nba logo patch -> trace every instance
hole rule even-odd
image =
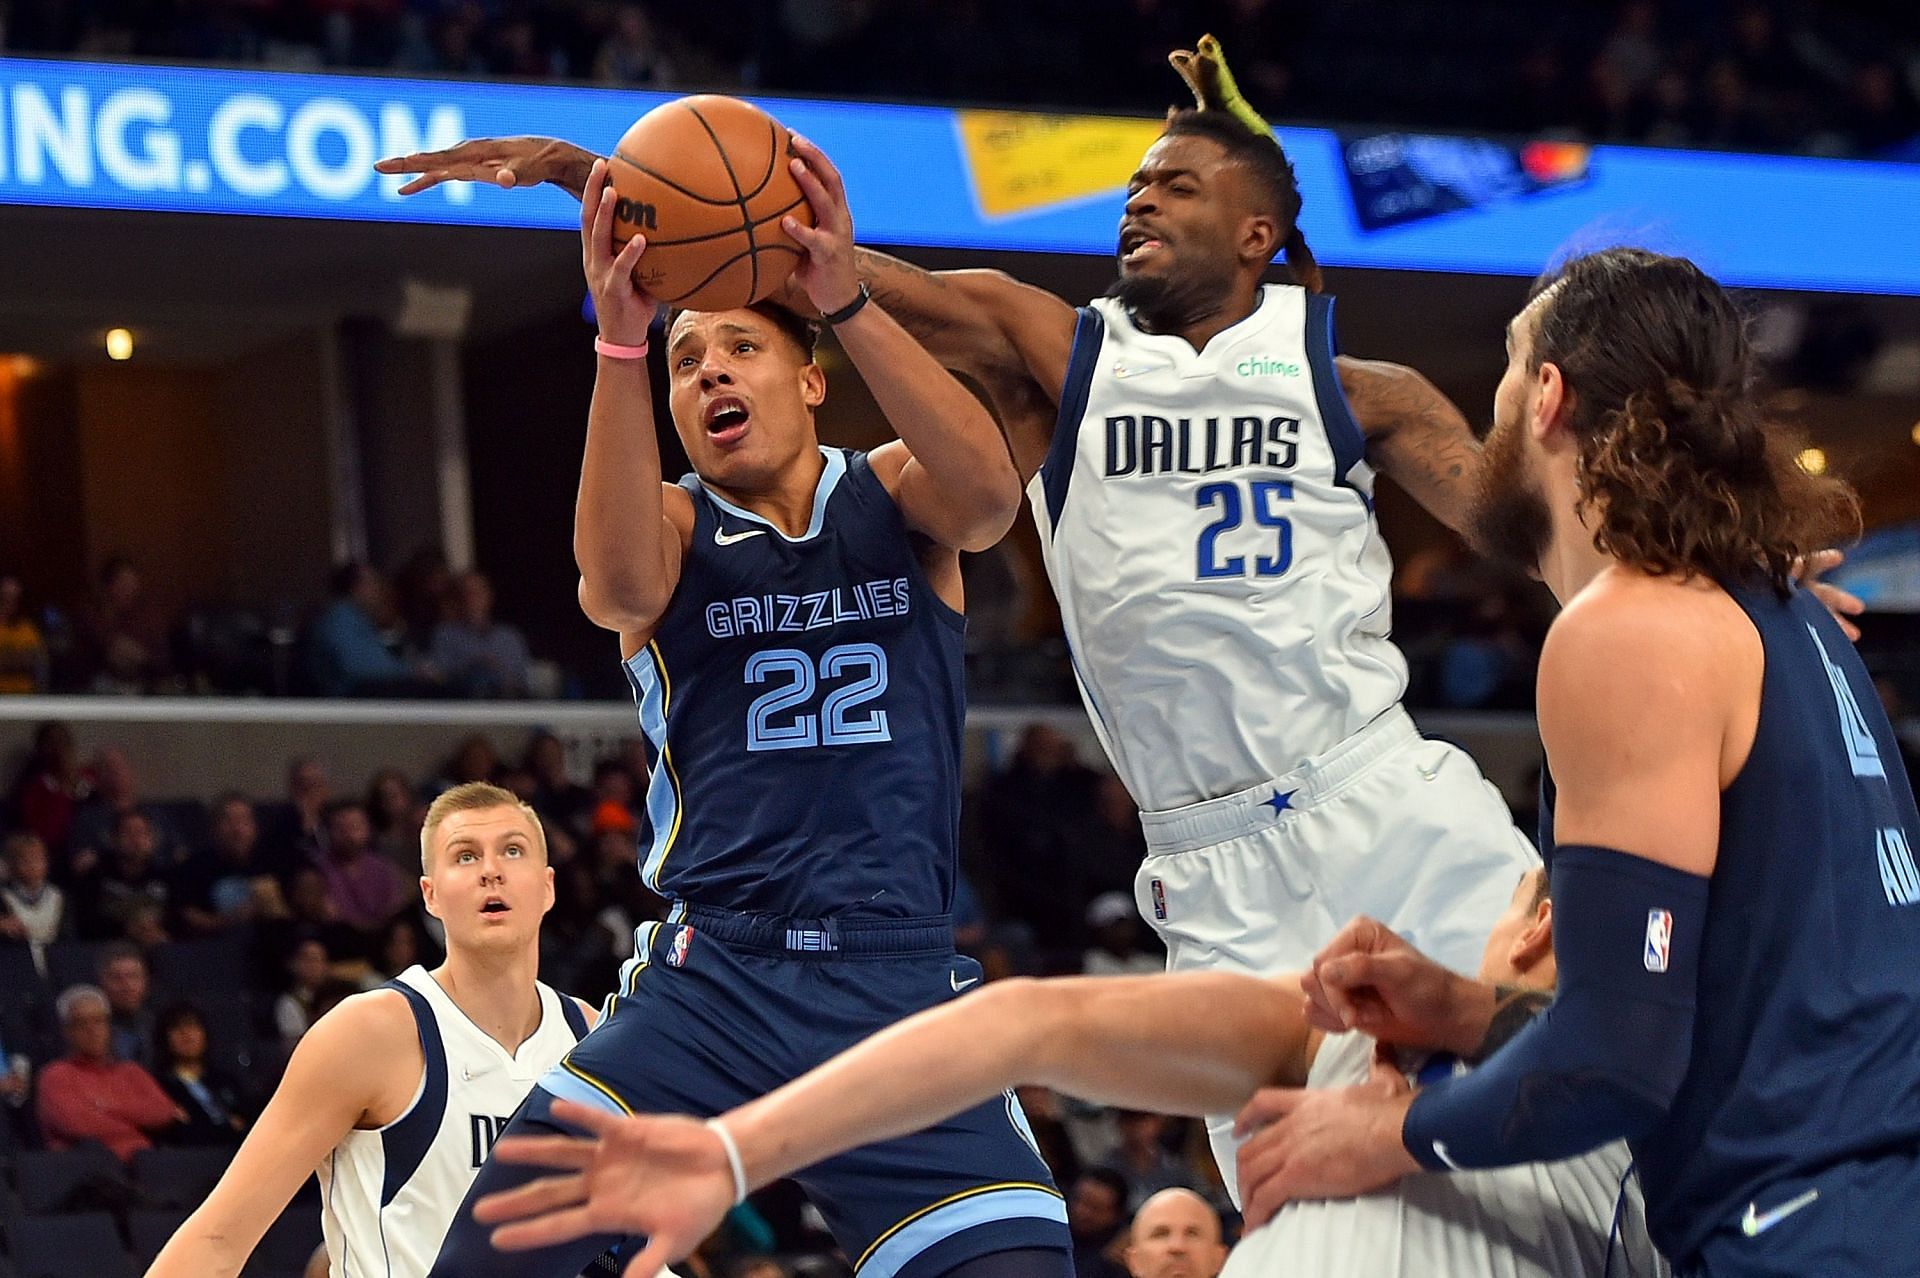
[[[1643,960],[1646,971],[1663,974],[1668,969],[1672,928],[1672,915],[1664,909],[1653,909],[1649,911]]]
[[[1165,893],[1162,881],[1156,878],[1150,881],[1150,887],[1154,917],[1160,921],[1167,921],[1168,915]]]
[[[668,965],[677,968],[683,967],[686,962],[694,930],[688,925],[683,925],[678,930],[673,939],[670,951],[666,958]]]

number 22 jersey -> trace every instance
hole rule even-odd
[[[1371,471],[1335,372],[1331,301],[1294,286],[1266,285],[1253,312],[1196,351],[1183,337],[1143,332],[1115,299],[1102,299],[1081,310],[1052,447],[1028,491],[1084,699],[1114,767],[1142,809],[1160,811],[1226,795],[1286,774],[1337,745],[1398,703],[1406,684],[1406,663],[1389,639],[1391,561],[1374,520]]]
[[[687,476],[696,517],[675,594],[651,642],[625,663],[652,764],[639,833],[640,869],[647,886],[670,899],[735,911],[801,918],[927,918],[949,913],[954,880],[964,708],[963,617],[936,595],[921,568],[914,535],[863,453],[826,447],[808,529],[795,538]]]

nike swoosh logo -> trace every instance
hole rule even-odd
[[[1742,1232],[1749,1237],[1757,1236],[1778,1224],[1783,1220],[1811,1205],[1819,1198],[1818,1189],[1810,1189],[1764,1213],[1757,1212],[1755,1204],[1750,1202],[1741,1224]]]
[[[725,546],[750,538],[763,535],[765,530],[759,529],[750,529],[730,534],[722,533],[717,527],[713,538],[716,545]]]
[[[1452,1159],[1448,1152],[1444,1142],[1436,1140],[1432,1142],[1432,1147],[1435,1154],[1446,1166],[1455,1171],[1467,1170]]]
[[[964,981],[959,980],[956,973],[950,972],[950,986],[954,992],[960,992],[979,982],[980,978],[970,978]]]

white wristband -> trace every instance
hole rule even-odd
[[[719,1137],[726,1155],[732,1175],[734,1191],[734,1205],[738,1206],[745,1202],[748,1196],[748,1184],[741,1155],[735,1139],[718,1117],[706,1121],[706,1126]]]

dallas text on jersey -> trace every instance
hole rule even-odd
[[[1296,465],[1300,419],[1287,417],[1238,416],[1176,419],[1146,414],[1108,416],[1105,420],[1106,458],[1105,479],[1171,473],[1204,474],[1253,465],[1289,469]]]

